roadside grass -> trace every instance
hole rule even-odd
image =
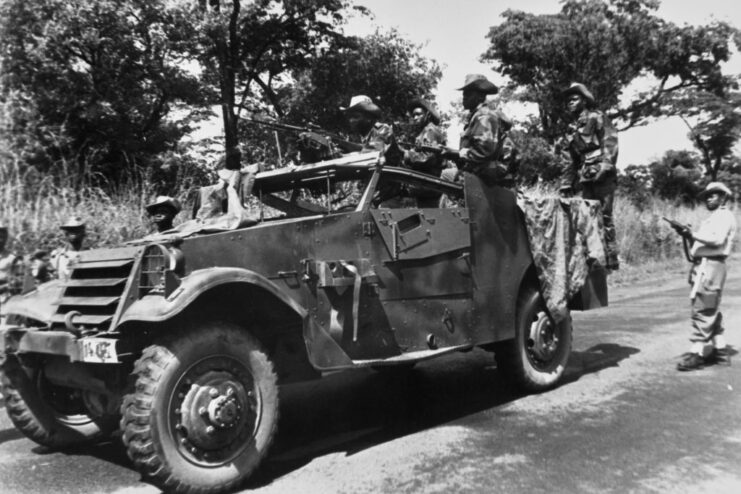
[[[11,169],[0,170],[0,223],[9,228],[11,241],[8,247],[19,254],[29,254],[39,249],[48,251],[63,244],[64,236],[59,228],[70,216],[78,216],[87,223],[88,247],[112,247],[147,234],[150,230],[144,207],[152,198],[151,189],[146,183],[128,183],[109,193],[97,188],[86,187],[79,190],[73,187],[56,185],[49,180],[36,181],[33,188],[26,185],[28,181]],[[681,239],[661,217],[667,217],[680,222],[698,226],[708,213],[702,205],[694,208],[675,204],[653,197],[641,209],[622,197],[617,197],[614,210],[621,265],[620,270],[610,274],[610,284],[625,284],[642,280],[673,276],[686,269],[687,262],[684,258]],[[536,187],[527,190],[527,194],[550,195],[554,192],[546,187]],[[181,199],[187,198],[186,190],[171,194]],[[741,224],[738,205],[731,205]],[[186,220],[187,202],[179,220]]]

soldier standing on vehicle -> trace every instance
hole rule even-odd
[[[455,161],[458,165],[458,170],[448,169],[443,171],[442,177],[455,182],[460,171],[467,171],[477,175],[488,184],[510,185],[508,178],[508,167],[504,160],[505,152],[514,153],[512,149],[506,150],[507,134],[512,122],[505,118],[502,113],[490,107],[486,101],[487,95],[498,93],[498,88],[482,74],[468,74],[461,89],[463,106],[470,112],[461,137],[459,149],[445,147],[442,155]]]
[[[440,177],[445,161],[441,154],[430,151],[419,150],[421,146],[441,147],[446,145],[446,137],[440,126],[440,116],[431,103],[421,98],[417,98],[411,101],[408,106],[410,119],[410,130],[414,137],[413,144],[418,147],[404,151],[402,163],[405,167],[437,177]]]
[[[66,239],[66,246],[52,251],[50,263],[51,267],[57,278],[64,280],[68,280],[71,274],[70,263],[79,257],[79,251],[82,251],[83,242],[86,236],[86,227],[84,222],[78,217],[69,217],[69,220],[60,227],[64,232]]]
[[[617,187],[617,176],[616,165],[618,153],[617,133],[608,118],[601,112],[595,109],[595,99],[589,90],[582,83],[574,83],[562,93],[566,100],[567,111],[570,121],[566,135],[557,142],[556,151],[562,158],[562,173],[559,191],[564,196],[569,197],[580,191],[583,198],[598,200],[602,208],[606,250],[606,269],[617,270],[619,265],[616,233],[612,214],[615,191]]]
[[[695,232],[689,226],[671,225],[678,233],[692,242],[690,257],[694,260],[689,279],[692,287],[690,294],[691,304],[692,346],[690,352],[676,367],[681,371],[688,371],[698,369],[713,363],[730,363],[724,332],[722,317],[719,306],[726,277],[726,258],[730,255],[737,228],[735,217],[726,204],[731,192],[727,186],[720,182],[710,182],[700,194],[711,214]],[[706,358],[705,346],[711,346],[711,351]]]
[[[362,144],[363,150],[370,151],[375,150],[384,152],[387,161],[399,161],[401,152],[395,144],[392,126],[378,121],[381,117],[381,110],[367,95],[352,96],[349,107],[340,107],[345,113],[352,136],[350,140]]]
[[[173,221],[181,209],[180,203],[171,197],[167,196],[158,196],[153,202],[144,207],[150,218],[151,222],[155,227],[158,233],[164,232],[173,228]]]

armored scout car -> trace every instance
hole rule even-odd
[[[406,169],[377,166],[377,153],[366,153],[294,168],[258,173],[252,191],[253,224],[227,232],[204,225],[158,235],[119,248],[82,251],[69,280],[52,282],[11,300],[3,309],[5,321],[0,333],[4,396],[10,418],[23,433],[40,444],[56,448],[120,433],[133,464],[152,482],[169,491],[213,493],[233,489],[252,474],[266,454],[277,427],[279,384],[321,377],[323,372],[368,367],[408,367],[421,360],[479,347],[496,353],[498,370],[529,391],[541,391],[556,385],[564,372],[573,339],[570,317],[556,324],[544,305],[522,214],[510,189],[487,185],[469,173],[462,183],[452,183]],[[583,288],[569,303],[573,310],[606,305],[604,271],[594,265]],[[451,208],[417,208],[413,202],[420,194],[445,196]]]

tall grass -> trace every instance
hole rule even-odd
[[[87,236],[86,243],[87,247],[105,247],[119,245],[126,241],[143,236],[149,229],[143,207],[152,199],[151,189],[143,180],[139,183],[132,181],[109,192],[93,187],[75,187],[71,185],[59,185],[48,179],[30,181],[19,172],[19,168],[7,163],[0,171],[0,224],[8,227],[10,238],[8,248],[20,254],[28,254],[40,249],[48,251],[64,244],[64,236],[59,227],[73,216],[80,217],[86,224]]]

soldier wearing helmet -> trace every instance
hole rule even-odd
[[[726,258],[730,255],[737,228],[736,220],[726,203],[732,194],[729,188],[721,182],[710,182],[700,194],[711,214],[703,221],[698,229],[694,230],[688,226],[672,225],[679,234],[692,242],[690,253],[693,263],[689,278],[692,288],[690,293],[691,307],[691,350],[677,366],[678,371],[696,370],[712,363],[730,363],[724,332],[723,319],[719,307],[726,277]]]
[[[599,200],[602,208],[605,236],[607,269],[614,270],[619,268],[618,252],[615,228],[612,214],[615,191],[617,187],[617,178],[616,165],[618,153],[617,134],[611,122],[602,112],[597,110],[595,99],[591,92],[582,83],[573,83],[561,93],[565,97],[568,117],[570,121],[567,132],[557,143],[556,150],[562,158],[562,173],[560,191],[565,197],[581,191],[582,198]]]

